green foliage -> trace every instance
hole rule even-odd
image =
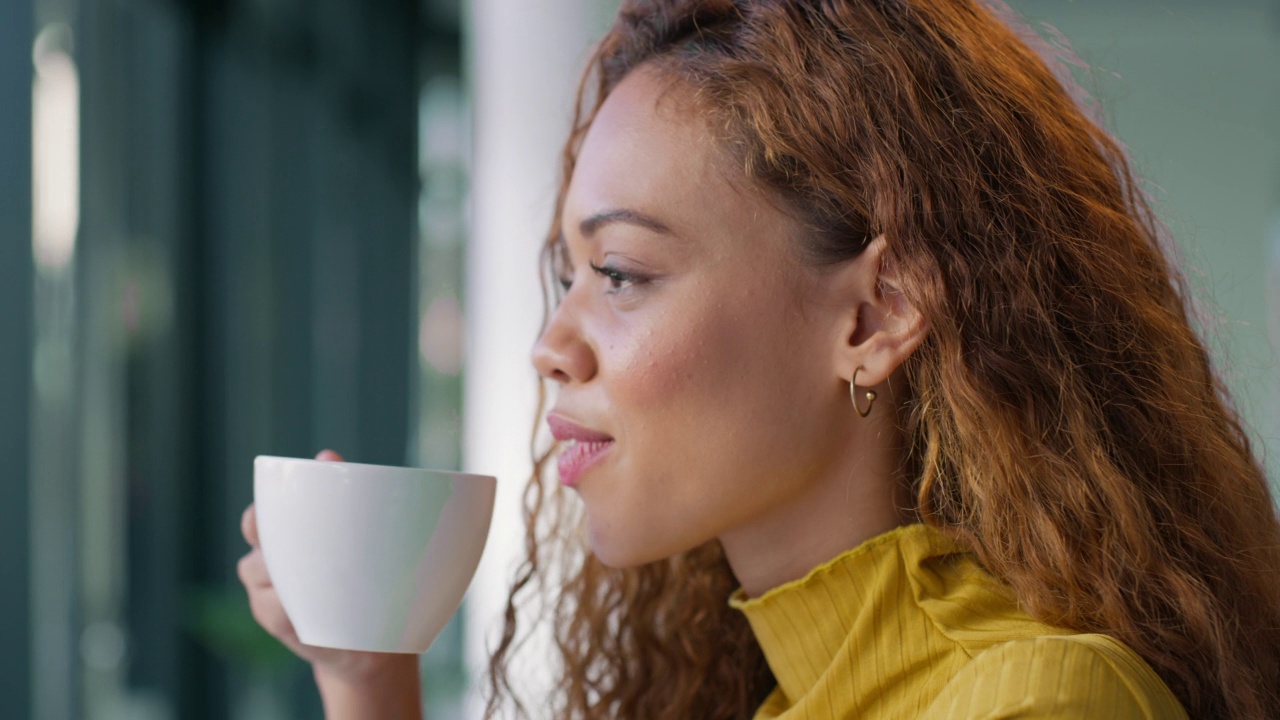
[[[197,587],[188,592],[184,608],[184,625],[198,643],[231,665],[257,676],[274,676],[297,668],[303,662],[281,643],[261,628],[253,617],[243,590],[239,585],[222,587]]]

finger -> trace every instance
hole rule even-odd
[[[250,504],[242,514],[241,525],[242,534],[246,541],[251,546],[256,547],[260,544],[256,519],[256,509],[254,504]]]
[[[241,558],[237,565],[237,573],[242,583],[251,591],[261,588],[272,588],[272,582],[261,549],[256,549]]]
[[[249,599],[252,615],[262,628],[297,655],[305,660],[311,661],[314,652],[301,642],[294,627],[284,611],[275,588],[265,588],[249,593]]]
[[[326,449],[320,452],[316,457],[316,460],[334,462],[343,462],[344,460],[340,454],[332,450]]]
[[[263,588],[249,594],[250,607],[254,618],[268,633],[286,643],[296,641],[296,633],[286,614],[274,588]]]

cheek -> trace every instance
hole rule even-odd
[[[781,388],[789,386],[805,351],[798,323],[783,317],[784,311],[762,286],[729,292],[722,288],[716,296],[687,298],[673,312],[657,312],[625,328],[601,345],[602,371],[611,376],[607,384],[612,408],[631,430],[672,445],[663,449],[663,453],[689,454],[677,449],[689,444],[689,432],[726,442],[756,442],[750,430],[761,425],[773,426],[780,408],[776,407]],[[704,448],[683,459],[695,462]]]
[[[776,359],[768,357],[760,346],[775,332],[786,330],[779,324],[764,324],[747,306],[728,303],[695,316],[688,312],[665,319],[650,332],[636,330],[634,342],[619,336],[615,345],[601,345],[602,354],[613,358],[611,381],[607,383],[611,407],[624,448],[612,482],[585,487],[592,547],[606,562],[625,566],[675,554],[713,538],[727,526],[758,510],[759,493],[743,491],[747,488],[768,486],[755,480],[754,474],[777,475],[776,463],[785,456],[777,447],[787,442],[776,421],[780,414],[778,385],[761,375],[776,371]]]
[[[674,405],[690,399],[689,395],[699,387],[696,381],[697,369],[706,364],[705,353],[706,349],[705,338],[699,338],[696,328],[683,319],[676,319],[649,332],[642,332],[621,342],[614,348],[613,381],[610,388],[615,409],[625,415],[634,412],[641,416],[633,419],[643,421],[655,412],[670,411],[674,414]]]
[[[735,373],[734,365],[749,344],[741,336],[743,319],[714,309],[688,307],[682,312],[656,313],[641,326],[632,328],[627,335],[605,350],[606,363],[612,354],[614,400],[623,412],[630,409],[676,413],[676,405],[685,413],[696,410],[689,405],[698,405],[704,397],[721,396]]]

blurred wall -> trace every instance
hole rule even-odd
[[[239,532],[239,516],[252,499],[252,458],[257,454],[308,456],[332,446],[352,460],[403,465],[409,456],[413,400],[419,50],[425,34],[421,5],[413,0],[270,0],[85,0],[41,3],[40,29],[51,27],[80,72],[80,228],[78,241],[58,272],[36,283],[36,370],[60,392],[39,396],[33,412],[33,531],[39,640],[31,656],[40,719],[140,720],[303,717],[319,715],[318,701],[306,667],[253,624],[234,568],[246,547]],[[26,85],[12,96],[31,97],[30,21],[21,59]]]
[[[468,5],[466,55],[475,116],[472,197],[473,230],[468,247],[468,364],[465,401],[466,427],[464,465],[470,470],[498,475],[499,489],[488,547],[469,596],[468,657],[473,677],[481,678],[489,652],[495,646],[513,570],[523,548],[524,526],[520,510],[522,490],[531,472],[531,438],[537,377],[529,356],[540,327],[542,309],[538,260],[559,181],[559,153],[569,130],[576,84],[591,45],[610,24],[616,0],[558,0],[546,3],[514,3],[507,0],[472,0]],[[555,669],[550,663],[549,635],[543,627],[515,669],[515,683],[528,689],[532,698],[545,687]],[[473,687],[468,717],[480,717],[479,689]]]
[[[31,170],[32,4],[21,0],[0,0],[0,97],[5,98],[0,104],[0,463],[0,579],[0,704],[6,717],[23,718],[30,715],[32,674],[30,669],[32,636],[30,601],[29,440],[33,298],[31,239]]]

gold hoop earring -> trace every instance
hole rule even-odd
[[[850,382],[850,394],[855,410],[860,416],[864,418],[868,417],[871,412],[873,404],[878,395],[872,390],[866,390],[865,397],[868,403],[865,411],[860,408],[858,403],[857,392],[856,379],[858,372],[863,368],[857,367]]]

